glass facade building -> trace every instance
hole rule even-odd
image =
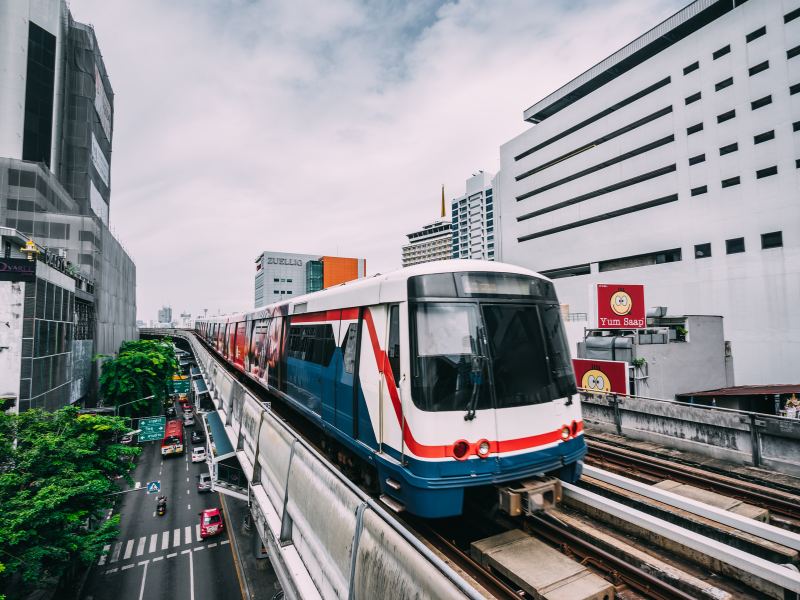
[[[466,180],[466,191],[464,195],[452,200],[452,258],[495,260],[494,219],[494,195],[491,174],[480,171]]]

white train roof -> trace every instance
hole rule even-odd
[[[492,261],[478,260],[453,259],[424,263],[343,283],[326,289],[268,305],[271,308],[288,305],[288,314],[303,313],[405,301],[407,297],[407,280],[412,276],[453,272],[477,271],[482,272],[497,272],[518,274],[548,279],[540,274],[519,266]],[[200,319],[197,321],[222,322],[244,321],[247,316],[265,312],[265,306],[250,311]],[[298,305],[303,306],[302,310],[294,309]]]

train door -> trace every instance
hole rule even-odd
[[[334,424],[338,429],[350,437],[357,438],[357,429],[355,425],[358,413],[358,390],[357,381],[360,317],[356,322],[348,324],[343,336],[342,349],[342,359],[338,366],[336,377],[336,388]]]

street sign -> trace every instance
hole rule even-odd
[[[188,376],[174,375],[170,384],[170,389],[173,394],[180,394],[178,393],[188,394],[190,386],[190,381]]]
[[[166,419],[163,415],[159,417],[155,417],[141,418],[139,421],[139,427],[140,431],[139,436],[139,442],[151,441],[155,441],[163,439]]]
[[[160,481],[151,481],[146,483],[147,494],[152,494],[160,492],[161,484],[160,486]]]

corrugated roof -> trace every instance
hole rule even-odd
[[[737,386],[678,394],[681,397],[692,396],[696,397],[711,396],[738,396],[788,394],[800,394],[800,383],[798,384],[749,385]]]

